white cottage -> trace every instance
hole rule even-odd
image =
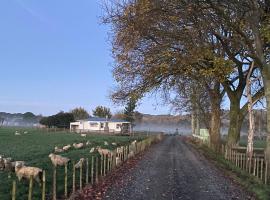
[[[84,120],[79,120],[75,122],[71,122],[70,125],[70,130],[74,132],[100,132],[119,133],[129,133],[130,131],[130,122],[124,120],[118,119],[109,119],[103,118],[91,117],[91,118]]]

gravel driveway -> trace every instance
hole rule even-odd
[[[243,200],[254,199],[246,192],[212,164],[197,152],[193,147],[188,144],[186,144],[180,136],[171,136],[166,138],[163,142],[151,148],[136,165],[135,167],[127,172],[122,179],[121,184],[113,184],[106,192],[103,199],[110,200],[172,200],[176,199],[191,200],[222,200],[239,199]]]

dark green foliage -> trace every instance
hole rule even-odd
[[[23,119],[26,120],[32,120],[36,118],[36,116],[31,112],[27,112],[23,114]]]
[[[72,113],[59,112],[58,114],[47,117],[43,117],[40,121],[40,124],[44,125],[48,127],[66,128],[68,128],[70,126],[70,122],[71,122],[75,121],[74,117]]]
[[[74,109],[70,112],[73,114],[75,120],[81,120],[86,119],[90,117],[89,113],[83,108],[81,107],[79,107]]]
[[[93,111],[93,115],[97,117],[106,118],[106,117],[110,119],[112,116],[110,109],[111,108],[108,108],[104,106],[97,106]]]
[[[129,121],[129,123],[130,121],[133,126],[135,124],[133,124],[135,120],[135,113],[134,111],[136,107],[137,101],[136,99],[132,98],[130,98],[124,110],[125,118],[125,120]]]

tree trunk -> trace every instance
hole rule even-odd
[[[211,147],[214,151],[218,152],[220,149],[220,135],[221,121],[221,117],[220,104],[218,100],[216,99],[215,99],[211,106],[211,120],[210,137],[210,141]]]
[[[237,97],[234,99],[230,99],[230,106],[229,117],[230,121],[228,133],[228,139],[227,144],[230,146],[234,145],[238,142],[240,138],[240,134],[243,121],[244,118],[240,108],[240,99],[238,99]]]
[[[195,118],[194,111],[192,111],[191,116],[191,124],[192,130],[192,134],[195,135]]]
[[[269,76],[265,76],[263,77],[264,81],[265,95],[267,107],[266,111],[267,117],[267,144],[265,152],[266,154],[266,159],[267,159],[269,163],[270,161],[270,73]]]
[[[211,107],[211,120],[209,133],[210,135],[210,145],[213,150],[217,152],[220,150],[220,144],[221,142],[220,137],[221,119],[221,112],[220,108],[221,102],[223,97],[220,92],[220,84],[217,82],[216,81],[214,88],[208,93],[210,93]]]
[[[251,161],[253,154],[253,148],[254,132],[255,125],[254,121],[253,106],[252,96],[251,89],[251,85],[252,83],[250,79],[251,74],[254,66],[254,62],[253,62],[251,67],[248,73],[247,79],[246,81],[248,102],[248,106],[249,122],[248,138],[247,149],[247,153],[249,160],[250,161]]]

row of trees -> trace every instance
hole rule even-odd
[[[87,119],[91,116],[90,115],[84,108],[80,107],[74,109],[69,112],[64,112],[62,111],[54,115],[46,117],[44,117],[40,120],[40,124],[44,125],[48,127],[68,128],[70,126],[70,122],[74,122],[76,120],[80,120]],[[134,111],[136,107],[136,102],[134,101],[130,101],[125,108],[123,112],[119,112],[122,114],[120,116],[118,112],[114,117],[126,120],[132,123],[134,122]],[[107,118],[109,119],[113,117],[111,112],[109,108],[102,106],[97,106],[93,111],[93,116],[103,118]],[[29,118],[32,116],[28,113],[25,117]]]
[[[178,109],[188,111],[193,115],[195,114],[204,116],[202,122],[209,128],[211,145],[217,152],[220,146],[221,109],[222,101],[226,96],[230,102],[230,124],[228,132],[228,145],[233,145],[239,141],[242,123],[248,111],[249,102],[255,103],[265,97],[267,109],[267,158],[270,158],[270,18],[270,0],[249,0],[243,1],[227,0],[223,1],[211,0],[201,1],[197,0],[181,1],[177,0],[165,1],[141,0],[113,0],[105,4],[106,14],[104,18],[104,23],[109,23],[112,28],[112,35],[113,53],[115,60],[113,75],[118,84],[111,96],[115,103],[127,103],[131,97],[141,98],[148,92],[161,92],[166,102],[171,103]],[[245,96],[247,83],[251,84],[251,98],[248,102]]]

